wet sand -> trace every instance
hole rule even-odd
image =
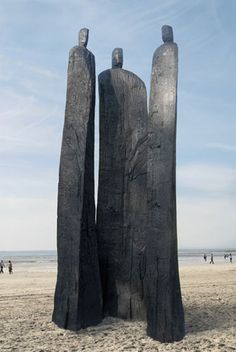
[[[218,351],[223,352],[236,351],[236,263],[227,263],[211,265],[184,265],[180,267],[182,293],[185,310],[186,326],[186,337],[182,341],[171,344],[162,344],[147,337],[145,331],[145,323],[139,322],[128,322],[117,319],[107,318],[99,325],[76,333],[60,329],[51,322],[51,318],[53,306],[53,298],[56,276],[55,271],[45,269],[41,270],[40,265],[32,270],[28,267],[16,270],[13,275],[9,275],[5,269],[5,275],[0,275],[0,351],[35,352],[77,352],[81,351],[92,352],[130,351],[136,352],[173,351],[196,351],[213,352]]]

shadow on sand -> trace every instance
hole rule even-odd
[[[227,305],[227,309],[225,306],[225,303],[218,300],[218,302],[210,302],[206,304],[199,306],[185,306],[185,320],[186,334],[190,334],[209,330],[213,330],[219,328],[225,328],[236,327],[236,321],[235,317],[236,309],[233,305]],[[217,299],[214,300],[217,301]]]

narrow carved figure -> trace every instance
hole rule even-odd
[[[59,326],[73,330],[78,330],[87,326],[97,324],[102,319],[101,306],[101,287],[100,283],[95,222],[94,187],[94,118],[95,96],[95,59],[93,54],[86,48],[88,40],[88,29],[84,28],[79,32],[79,46],[73,47],[70,51],[69,58],[66,105],[60,164],[58,196],[57,240],[58,256],[58,272],[54,303],[53,321]]]
[[[103,295],[103,309],[104,315],[109,315],[127,319],[146,319],[143,284],[145,265],[143,256],[145,241],[146,193],[147,130],[147,100],[145,84],[133,73],[122,69],[123,61],[123,53],[121,48],[115,48],[112,55],[112,68],[103,72],[99,75],[100,119],[100,154],[97,223],[99,247],[99,256]]]
[[[178,52],[177,46],[173,41],[173,34],[171,26],[162,26],[162,33],[163,43],[154,53],[152,66],[150,100],[148,129],[150,137],[148,152],[148,175],[147,180],[148,202],[147,240],[146,253],[146,271],[145,282],[147,305],[147,331],[148,335],[162,342],[170,342],[182,339],[184,335],[184,315],[182,303],[178,269],[177,246],[176,201],[176,127]]]

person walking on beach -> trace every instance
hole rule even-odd
[[[232,263],[232,254],[230,253],[229,255],[230,259],[230,263]]]
[[[203,257],[206,263],[207,260],[207,255],[205,253]]]
[[[13,274],[13,269],[12,262],[9,260],[8,264],[9,274]]]
[[[4,270],[3,269],[5,266],[3,260],[1,260],[0,265],[0,274],[4,274]]]
[[[214,264],[213,253],[211,253],[211,257],[210,264]]]

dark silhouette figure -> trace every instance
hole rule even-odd
[[[3,261],[4,260],[1,260],[0,265],[0,273],[3,274],[4,274],[4,269],[5,265]]]
[[[95,97],[95,59],[93,54],[86,48],[88,40],[89,29],[83,28],[79,34],[79,44],[71,49],[69,56],[66,105],[59,173],[57,233],[58,265],[58,272],[54,303],[53,321],[60,327],[76,330],[99,323],[102,319],[101,304],[101,293],[95,224],[94,181],[94,119]]]
[[[213,253],[211,253],[211,257],[210,264],[214,264],[214,260]]]
[[[11,260],[9,260],[8,264],[9,274],[13,274],[13,266]]]
[[[181,340],[185,335],[184,316],[179,278],[177,244],[176,197],[176,134],[177,112],[177,87],[178,65],[178,46],[173,40],[173,32],[172,27],[165,25],[162,29],[162,38],[164,43],[154,51],[152,66],[149,111],[148,130],[150,137],[148,152],[147,183],[148,204],[147,221],[146,270],[145,281],[147,308],[147,335],[162,342],[170,342]]]
[[[100,268],[103,292],[103,311],[105,315],[115,316],[126,319],[146,319],[146,312],[144,303],[143,280],[144,273],[143,268],[143,251],[145,244],[146,198],[147,126],[147,98],[145,85],[142,80],[133,73],[122,68],[123,62],[123,52],[121,48],[114,48],[112,55],[112,68],[102,72],[99,76],[100,116],[100,155],[97,221]]]
[[[230,252],[229,256],[230,260],[230,263],[232,263],[232,254]]]
[[[207,260],[207,255],[205,253],[203,257],[206,263]]]

